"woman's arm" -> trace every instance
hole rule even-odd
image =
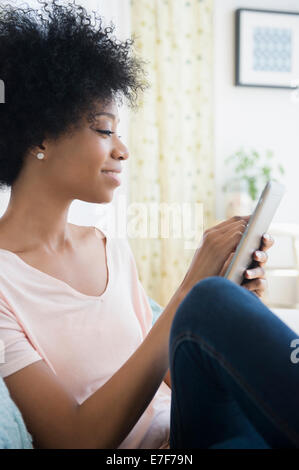
[[[41,448],[99,448],[106,448],[113,449],[117,448],[130,432],[153,398],[164,377],[168,367],[168,341],[170,327],[174,314],[186,293],[179,289],[165,308],[163,313],[139,347],[119,370],[99,389],[79,406],[70,391],[65,388],[58,378],[43,361],[38,361],[9,376],[4,379],[12,397],[19,408],[30,433],[32,434],[34,447]]]
[[[151,329],[141,345],[119,371],[99,390],[90,397],[79,407],[79,420],[85,433],[89,433],[90,439],[96,439],[96,448],[116,448],[125,438],[136,423],[153,398],[163,379],[168,369],[168,349],[170,328],[176,311],[187,292],[181,286],[176,292],[160,316]]]
[[[170,369],[168,369],[166,374],[164,378],[164,381],[169,387],[171,390],[171,382]]]

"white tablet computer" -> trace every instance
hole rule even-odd
[[[254,211],[250,218],[242,237],[238,245],[234,256],[224,276],[226,278],[238,284],[241,284],[244,278],[244,272],[252,265],[253,259],[252,257],[254,252],[260,248],[262,235],[267,231],[277,209],[285,192],[285,187],[279,183],[271,180],[266,184]]]

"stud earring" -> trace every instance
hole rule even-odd
[[[37,158],[41,160],[42,159],[44,159],[45,155],[44,153],[38,153],[36,156]]]

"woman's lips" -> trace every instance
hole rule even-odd
[[[112,181],[113,181],[120,185],[121,183],[121,181],[119,177],[118,176],[119,173],[111,171],[102,171],[103,174]]]

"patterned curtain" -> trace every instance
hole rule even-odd
[[[167,223],[167,212],[160,209],[164,204],[168,208],[176,204],[181,215],[196,225],[196,234],[194,238],[199,243],[203,230],[214,223],[214,183],[212,98],[213,28],[212,24],[213,0],[131,0],[131,21],[132,33],[136,40],[136,51],[147,63],[146,69],[151,88],[143,95],[137,112],[132,112],[130,116],[129,145],[130,152],[129,167],[129,222],[132,216],[131,229],[135,222],[144,228],[143,237],[127,233],[137,264],[140,279],[148,295],[165,307],[181,282],[192,259],[196,246],[186,243],[186,237],[173,234],[168,236],[150,233],[149,225],[153,223],[154,208],[159,206],[160,224]],[[198,213],[200,204],[203,208],[204,223],[203,227]],[[140,218],[140,207],[144,214]],[[178,220],[174,225],[179,226]]]

